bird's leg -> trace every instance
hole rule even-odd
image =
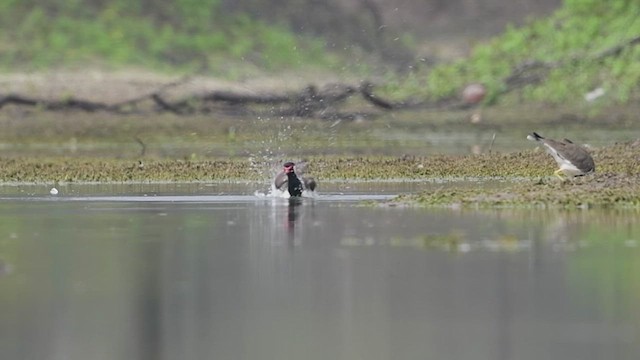
[[[554,174],[564,182],[565,180],[566,182],[566,178],[562,176],[563,169],[559,169],[555,171]]]

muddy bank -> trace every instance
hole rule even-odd
[[[299,72],[290,71],[286,74],[261,75],[251,74],[239,76],[234,79],[197,75],[172,74],[174,75],[157,73],[142,69],[132,69],[113,71],[105,71],[97,69],[78,69],[25,73],[27,72],[0,73],[0,94],[21,94],[27,96],[52,100],[73,97],[89,101],[101,101],[112,104],[139,97],[162,88],[170,83],[175,85],[162,90],[170,98],[180,97],[190,94],[224,90],[250,94],[255,92],[292,91],[313,83],[320,85],[344,81],[344,77],[338,74],[318,73],[313,71]]]
[[[483,207],[531,207],[588,208],[595,207],[640,208],[640,141],[593,150],[593,154],[598,171],[594,174],[562,181],[550,175],[554,168],[554,163],[546,154],[541,158],[539,153],[529,153],[513,154],[512,161],[503,161],[505,158],[496,158],[496,166],[511,170],[513,175],[518,174],[526,177],[521,181],[511,183],[500,189],[477,188],[473,189],[455,188],[401,196],[385,204],[391,206],[409,205],[416,206]],[[545,174],[538,174],[541,169]]]
[[[266,183],[284,161],[300,161],[287,153],[308,159],[308,171],[321,181],[374,181],[378,180],[448,182],[447,190],[401,197],[389,204],[464,206],[560,206],[585,207],[598,205],[637,206],[639,202],[640,146],[638,141],[606,146],[637,132],[637,109],[632,106],[614,108],[599,115],[574,115],[591,112],[592,108],[561,109],[522,104],[515,109],[477,108],[458,111],[390,111],[376,120],[328,121],[313,118],[244,116],[240,117],[208,114],[189,116],[170,114],[140,114],[123,116],[102,112],[88,114],[76,111],[51,112],[7,106],[0,111],[0,156],[0,183],[27,183],[226,182],[249,181]],[[0,91],[23,91],[45,97],[57,97],[65,94],[104,98],[117,102],[156,88],[171,79],[142,74],[135,77],[125,73],[118,75],[77,73],[56,77],[15,75],[0,77]],[[550,156],[524,139],[532,129],[553,137],[558,134],[589,143],[597,166],[597,174],[561,184],[553,175],[556,165]],[[289,77],[240,81],[232,83],[198,78],[170,91],[194,92],[216,89],[285,89],[307,83],[308,78]],[[497,190],[464,187],[456,188],[455,179],[506,179],[505,186]],[[452,150],[479,153],[475,155],[441,155]]]
[[[640,175],[605,174],[598,174],[563,182],[553,178],[543,178],[536,180],[524,180],[518,183],[508,185],[501,189],[487,189],[483,188],[469,189],[445,189],[432,192],[425,192],[415,195],[404,195],[384,204],[390,206],[442,206],[458,208],[467,207],[479,208],[488,207],[580,208],[604,207],[621,208],[640,208]]]
[[[337,181],[345,182],[391,180],[398,181],[445,181],[450,183],[446,190],[402,196],[388,203],[388,205],[455,206],[556,206],[567,207],[614,206],[640,206],[640,141],[591,150],[597,166],[597,173],[563,182],[554,177],[555,163],[549,155],[540,150],[499,154],[452,156],[439,155],[426,157],[317,157],[308,159],[307,171],[322,182]],[[0,160],[0,180],[6,184],[26,183],[145,182],[224,182],[252,181],[267,183],[271,175],[278,169],[279,161],[264,163],[243,159],[188,160],[68,158],[11,158]],[[456,187],[454,181],[462,179],[486,179],[491,178],[510,180],[500,189]]]
[[[463,97],[463,85],[458,94],[442,99],[431,99],[410,89],[389,89],[388,83],[394,81],[380,75],[350,75],[329,71],[292,71],[276,74],[246,74],[233,79],[198,75],[170,75],[154,73],[139,69],[112,71],[84,69],[77,71],[65,70],[48,72],[0,74],[0,118],[4,112],[18,115],[33,114],[57,117],[57,113],[74,114],[78,117],[110,114],[117,117],[140,116],[177,115],[186,119],[193,116],[232,117],[237,120],[249,117],[288,117],[301,119],[358,121],[384,118],[391,114],[397,116],[405,111],[467,111],[466,119],[474,123],[490,123],[515,109],[516,113],[505,122],[522,122],[534,115],[542,115],[542,121],[558,121],[627,124],[635,119],[637,105],[631,102],[623,106],[587,101],[565,107],[533,102],[525,103],[521,101],[500,107],[483,107],[480,101]]]

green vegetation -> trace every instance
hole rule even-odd
[[[273,18],[260,19],[221,0],[162,0],[151,2],[140,0],[87,1],[67,0],[0,0],[0,69],[39,69],[64,66],[137,66],[155,70],[199,71],[220,77],[233,78],[240,74],[315,67],[325,69],[345,68],[346,58],[371,59],[368,63],[355,60],[351,70],[365,77],[372,76],[378,56],[362,56],[363,47],[349,46],[349,55],[341,57],[340,51],[328,51],[325,39],[297,34]],[[437,100],[458,96],[468,83],[482,83],[488,88],[485,104],[509,104],[524,101],[561,104],[581,104],[588,92],[601,88],[604,94],[596,103],[605,105],[625,104],[639,97],[640,67],[640,0],[565,0],[562,8],[547,18],[535,20],[522,27],[509,27],[502,35],[475,47],[469,58],[433,67],[417,66],[413,72],[402,76],[391,70],[378,81],[386,85],[379,94],[394,99],[415,98]],[[404,48],[417,46],[409,33],[398,37]]]
[[[40,68],[94,64],[105,66],[135,65],[158,70],[207,70],[217,73],[224,71],[225,76],[233,75],[235,69],[257,67],[269,70],[313,66],[331,66],[337,60],[325,53],[323,41],[296,36],[286,28],[253,19],[241,13],[231,14],[224,13],[219,0],[165,0],[150,2],[139,0],[114,0],[110,2],[65,0],[42,1],[34,0],[17,1],[1,0],[0,5],[0,47],[1,51],[0,64],[6,68]]]
[[[387,90],[389,94],[401,97],[411,94],[436,99],[457,96],[468,83],[482,83],[489,89],[484,103],[531,101],[564,104],[584,101],[584,94],[601,87],[607,94],[598,102],[625,103],[638,95],[640,80],[640,46],[630,42],[640,34],[640,0],[615,0],[604,2],[596,0],[565,0],[563,7],[550,17],[534,21],[522,28],[510,27],[500,36],[488,42],[475,47],[470,57],[451,64],[447,64],[409,74],[406,78],[390,84]],[[520,69],[520,84],[508,84],[506,79]]]

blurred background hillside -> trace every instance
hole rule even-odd
[[[509,23],[522,24],[526,19],[549,14],[560,5],[560,0],[521,0],[515,1],[493,0],[476,1],[462,0],[403,0],[393,1],[371,0],[326,0],[322,1],[276,0],[265,1],[251,0],[92,0],[88,1],[66,0],[1,0],[2,34],[0,38],[1,60],[5,70],[65,66],[90,63],[103,66],[136,65],[161,69],[194,68],[201,70],[218,70],[227,68],[229,60],[270,70],[293,66],[330,65],[345,59],[374,63],[381,61],[386,64],[409,65],[419,57],[434,59],[464,56],[470,45],[502,31]]]
[[[434,99],[451,97],[468,83],[480,82],[489,88],[485,103],[496,103],[501,95],[514,89],[506,80],[526,64],[539,64],[532,74],[526,74],[518,85],[517,100],[562,102],[582,99],[585,93],[602,88],[611,102],[626,103],[636,96],[640,74],[640,53],[632,40],[640,35],[640,0],[613,0],[606,2],[594,0],[427,0],[335,0],[313,1],[291,0],[87,0],[0,0],[0,68],[4,73],[58,69],[98,68],[108,70],[130,68],[173,74],[179,73],[198,74],[233,80],[247,79],[259,74],[275,74],[292,71],[348,74],[358,78],[372,78],[383,85],[387,96],[402,98],[411,95]]]

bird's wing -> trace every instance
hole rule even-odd
[[[582,171],[587,172],[593,171],[595,169],[595,165],[592,156],[582,146],[571,143],[566,145],[562,150],[561,155],[565,158],[569,160],[572,164]]]
[[[302,177],[302,181],[304,185],[305,188],[311,190],[309,191],[314,191],[317,185],[317,184],[314,178],[310,177]]]
[[[284,171],[280,171],[276,176],[274,179],[274,186],[278,189],[282,190],[283,187],[287,185],[288,180],[287,176]]]

